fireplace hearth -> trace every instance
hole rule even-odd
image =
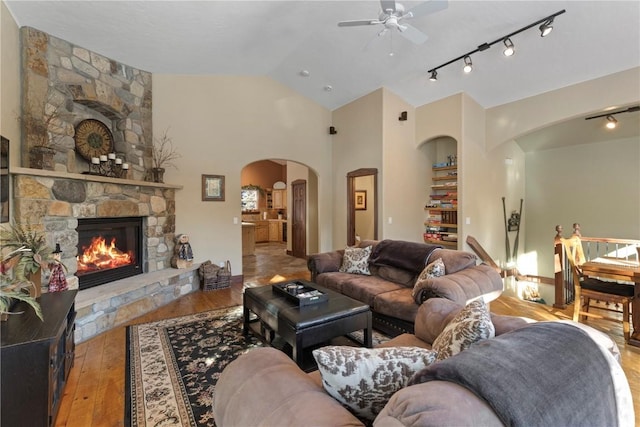
[[[142,246],[142,217],[119,217],[117,218],[101,218],[79,219],[77,228],[78,236],[77,276],[80,290],[104,284],[143,273]]]

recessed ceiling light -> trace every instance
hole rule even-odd
[[[325,85],[324,87],[324,91],[329,92],[331,92],[333,89],[334,88],[330,85]]]
[[[304,69],[300,71],[299,74],[302,77],[308,77],[310,76],[310,72],[307,70]]]

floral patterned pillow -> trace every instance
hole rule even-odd
[[[326,346],[313,351],[313,355],[317,363],[322,379],[323,386],[330,395],[347,407],[357,416],[364,419],[373,420],[395,392],[405,386],[409,379],[416,373],[436,360],[436,353],[427,349],[416,347],[395,347],[371,349],[345,346]]]
[[[347,247],[344,252],[342,264],[339,270],[340,272],[366,275],[370,275],[369,266],[369,258],[371,254],[372,246],[368,246],[363,248],[353,247]]]
[[[470,303],[453,318],[439,335],[433,342],[432,346],[432,350],[437,351],[437,360],[443,360],[456,354],[464,350],[474,343],[481,340],[495,337],[495,328],[491,320],[490,312],[483,300],[477,300]]]
[[[411,294],[415,300],[416,296],[416,291],[418,288],[418,283],[425,281],[425,280],[443,276],[446,274],[444,267],[444,261],[442,261],[442,258],[436,258],[433,262],[429,263],[420,274],[416,280],[416,282],[413,286],[413,290]]]

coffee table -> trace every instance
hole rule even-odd
[[[304,369],[304,349],[359,330],[364,330],[363,345],[370,348],[372,344],[372,314],[368,305],[339,293],[305,280],[296,279],[295,281],[323,292],[329,296],[327,301],[299,307],[297,303],[273,291],[272,286],[265,286],[245,289],[243,298],[244,312],[243,334],[247,334],[251,328],[251,313],[255,313],[260,324],[260,331],[270,344],[273,340],[275,333],[292,346],[292,358],[300,367]]]

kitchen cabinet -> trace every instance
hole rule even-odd
[[[269,222],[269,241],[276,242],[283,242],[283,226],[284,222],[279,220],[273,220]]]
[[[255,243],[262,242],[269,242],[269,221],[257,221],[255,224]]]
[[[0,327],[1,344],[0,348],[1,370],[1,410],[0,426],[41,426],[46,427],[54,425],[64,388],[74,362],[75,300],[77,289],[53,293],[46,293],[38,298],[45,321],[41,321],[32,309],[23,303],[18,303],[14,311],[24,313],[12,315]]]
[[[242,222],[242,256],[250,255],[254,255],[255,251],[255,231],[256,227],[254,223]]]
[[[275,209],[286,209],[286,204],[287,200],[286,190],[272,190],[272,208]]]

